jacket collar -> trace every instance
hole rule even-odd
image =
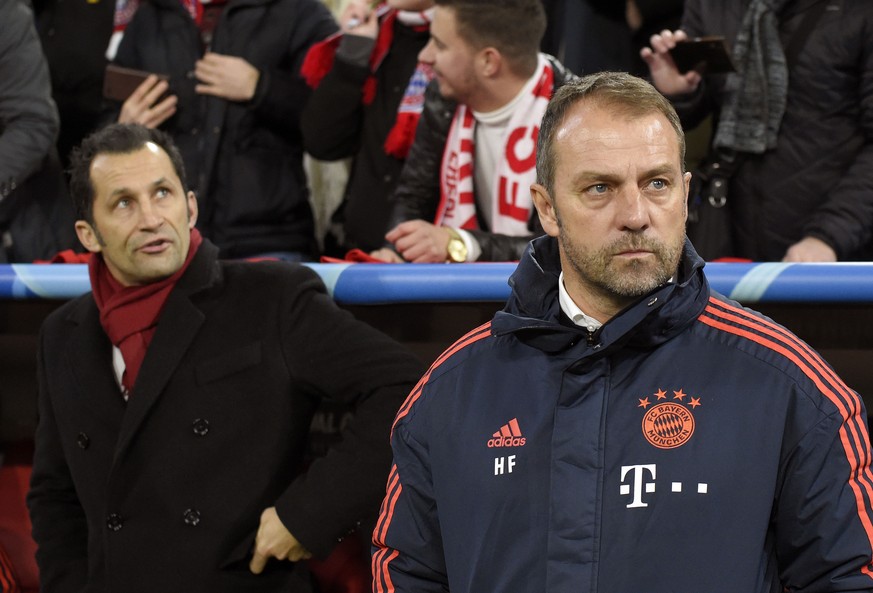
[[[546,352],[560,352],[588,340],[588,331],[580,327],[568,327],[560,322],[560,307],[558,301],[558,281],[561,270],[557,239],[544,236],[531,241],[510,279],[511,295],[505,308],[495,316],[491,327],[496,335],[515,334],[521,341]],[[704,262],[697,254],[687,238],[674,282],[659,287],[637,300],[607,322],[595,335],[594,344],[589,348],[591,354],[611,351],[620,346],[653,347],[670,339],[694,321],[705,307],[709,296],[709,285],[703,273]]]

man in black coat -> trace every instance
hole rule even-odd
[[[130,0],[115,2],[80,0],[33,0],[36,26],[50,72],[52,97],[57,105],[61,123],[57,141],[57,150],[62,163],[66,168],[70,151],[101,124],[103,101],[102,91],[107,58],[115,35],[120,39],[124,27],[137,6],[137,0]],[[125,7],[120,11],[116,11],[116,5]]]
[[[197,227],[220,249],[222,257],[243,257],[280,252],[287,259],[311,259],[315,250],[314,226],[303,165],[303,146],[300,129],[300,114],[310,93],[298,72],[309,47],[338,30],[335,20],[320,0],[230,0],[204,7],[204,14],[192,16],[180,0],[154,0],[142,4],[127,28],[114,60],[115,64],[169,76],[167,84],[152,78],[148,93],[135,93],[124,103],[117,121],[159,127],[171,134],[182,153],[192,186],[200,199],[201,215]]]
[[[326,556],[338,540],[376,513],[390,462],[388,434],[393,415],[423,369],[401,346],[337,308],[314,272],[295,264],[218,261],[216,248],[194,229],[198,211],[193,192],[187,192],[181,156],[164,133],[139,126],[114,124],[91,136],[74,155],[71,186],[78,212],[77,235],[93,254],[89,268],[93,291],[62,306],[45,321],[39,343],[39,422],[29,503],[43,592],[163,591],[168,592],[307,591],[305,565],[274,561]],[[313,411],[325,399],[356,405],[355,417],[338,445],[302,473],[302,457]]]

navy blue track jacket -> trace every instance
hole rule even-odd
[[[861,400],[812,349],[780,325],[710,290],[701,261],[688,242],[676,278],[622,311],[594,334],[561,323],[557,292],[560,267],[555,239],[535,239],[510,281],[514,291],[505,309],[490,322],[466,335],[437,359],[399,411],[392,433],[394,462],[374,540],[374,591],[478,593],[749,593],[873,591],[873,481],[865,413]]]

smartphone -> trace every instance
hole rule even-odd
[[[736,72],[725,38],[721,36],[696,37],[679,43],[669,51],[679,71],[683,73],[694,70],[702,74],[714,74]]]
[[[108,64],[106,68],[103,87],[103,97],[122,102],[126,100],[134,91],[147,77],[153,73],[145,71],[121,67],[113,64]],[[166,75],[156,74],[160,80],[166,81],[169,77]]]

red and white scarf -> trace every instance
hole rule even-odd
[[[121,381],[124,392],[129,394],[135,385],[139,370],[157,326],[158,318],[169,295],[179,278],[184,274],[203,240],[197,229],[192,229],[188,253],[183,265],[173,275],[159,281],[140,286],[124,286],[115,279],[107,267],[101,254],[92,254],[89,263],[89,273],[93,296],[100,314],[100,322],[111,343],[121,351],[125,366]]]
[[[522,96],[508,123],[504,140],[505,148],[495,170],[494,194],[488,202],[481,198],[481,207],[492,208],[491,232],[515,236],[528,234],[528,220],[533,206],[529,188],[536,178],[536,145],[540,124],[554,87],[554,72],[548,61],[540,54],[537,71],[523,91]],[[478,229],[477,206],[474,195],[475,120],[471,110],[466,105],[459,105],[455,113],[444,151],[440,174],[440,187],[441,197],[434,224],[464,229]]]
[[[428,65],[419,62],[411,77],[399,106],[397,118],[385,141],[383,146],[386,153],[397,158],[405,159],[412,144],[420,115],[423,110],[425,89],[434,75],[432,69]],[[377,80],[375,74],[390,50],[393,39],[395,22],[419,30],[428,30],[431,21],[433,9],[421,12],[399,11],[389,7],[385,4],[380,4],[376,9],[380,22],[380,28],[369,61],[370,74],[366,80],[362,89],[362,103],[369,106],[375,98]],[[344,32],[340,31],[318,43],[314,44],[307,53],[301,68],[301,75],[311,88],[317,88],[321,81],[333,67],[334,58]]]

